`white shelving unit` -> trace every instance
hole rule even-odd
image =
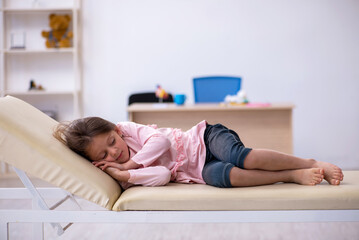
[[[80,35],[80,29],[79,16],[82,0],[0,0],[0,94],[1,97],[8,95],[14,96],[24,100],[45,112],[55,113],[55,117],[57,121],[71,120],[82,116],[82,108],[81,95],[82,89],[80,55],[79,41]],[[46,39],[41,36],[42,30],[49,31],[49,16],[51,13],[62,14],[68,14],[72,17],[70,29],[73,33],[72,48],[46,48],[45,43]],[[25,48],[12,48],[12,36],[20,37],[20,42],[23,40]],[[37,84],[43,86],[44,90],[29,90],[31,79]]]

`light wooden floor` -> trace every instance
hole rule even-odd
[[[214,240],[221,239],[225,240],[250,239],[289,239],[294,240],[299,239],[312,240],[310,239],[343,240],[354,240],[359,239],[359,222],[353,223],[242,223],[220,224],[87,224],[74,224],[59,238],[49,224],[45,224],[45,239],[81,240],[79,239],[94,240],[102,239],[107,240],[115,239],[118,240],[184,240]],[[29,234],[31,234],[31,224],[11,224],[10,229],[11,240],[17,240],[29,239]],[[17,201],[0,200],[0,208],[30,208],[30,204],[28,201],[16,200]],[[23,186],[14,178],[6,179],[0,178],[0,187],[16,187]],[[86,209],[95,209],[100,207],[81,199],[80,204]],[[47,184],[40,181],[35,181],[36,186],[48,186]]]

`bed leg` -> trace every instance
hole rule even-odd
[[[44,223],[33,223],[33,239],[37,239],[42,240],[44,239]]]
[[[33,238],[31,239],[35,239],[44,240],[44,223],[33,223]],[[41,210],[41,206],[40,208],[39,205],[38,199],[34,198],[32,200],[32,209]]]
[[[3,222],[1,222],[0,225],[0,239],[3,239],[8,240],[9,238],[9,223]]]

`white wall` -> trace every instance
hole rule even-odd
[[[94,115],[101,116],[115,122],[127,120],[126,107],[129,94],[138,91],[153,91],[156,84],[160,84],[171,93],[184,92],[189,98],[189,102],[193,102],[192,77],[204,75],[229,75],[242,76],[243,80],[242,88],[246,90],[251,101],[290,102],[296,105],[294,112],[294,154],[304,157],[311,157],[335,163],[346,169],[359,169],[359,154],[357,150],[359,142],[359,39],[359,1],[355,0],[270,0],[135,0],[131,1],[119,0],[84,0],[83,5],[83,55],[85,116]]]

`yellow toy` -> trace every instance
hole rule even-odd
[[[157,89],[155,93],[157,98],[159,98],[160,102],[164,101],[163,100],[163,99],[167,99],[169,96],[167,92],[159,85],[157,85]]]
[[[46,47],[49,48],[66,48],[71,47],[71,40],[73,37],[73,32],[68,30],[71,21],[71,17],[67,14],[63,15],[51,14],[49,16],[49,25],[51,29],[51,31],[42,31],[42,36],[47,39],[46,42]]]

